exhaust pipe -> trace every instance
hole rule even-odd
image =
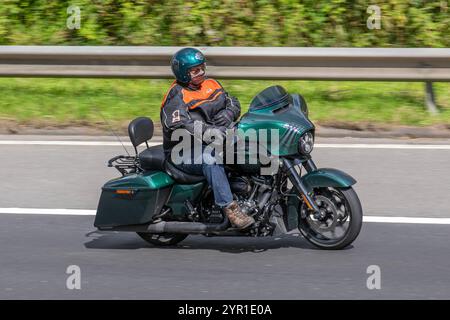
[[[228,217],[225,216],[224,221],[219,224],[212,224],[196,222],[190,222],[168,221],[163,221],[153,224],[148,225],[146,232],[153,233],[167,233],[190,234],[203,234],[221,231],[227,230],[229,223]]]

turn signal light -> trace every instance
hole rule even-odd
[[[130,195],[133,194],[133,190],[121,190],[119,189],[114,192],[117,194],[126,194]]]

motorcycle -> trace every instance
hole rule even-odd
[[[269,153],[269,157],[277,159],[276,173],[261,174],[264,165],[260,160],[256,164],[242,163],[224,164],[234,198],[239,204],[243,211],[254,217],[255,223],[243,231],[232,227],[226,215],[214,203],[212,191],[204,177],[183,172],[167,159],[161,145],[149,146],[148,142],[153,137],[153,123],[149,118],[140,117],[130,122],[128,129],[129,137],[135,151],[135,156],[117,156],[108,161],[108,166],[115,168],[123,175],[104,183],[97,210],[94,226],[100,230],[135,232],[146,241],[157,246],[175,245],[191,234],[201,234],[207,236],[241,236],[264,237],[285,234],[298,228],[301,235],[312,244],[322,249],[344,249],[356,239],[361,229],[363,213],[361,205],[353,186],[357,181],[341,170],[329,168],[317,168],[311,156],[314,144],[315,127],[308,117],[308,109],[305,99],[299,94],[289,94],[282,86],[272,86],[255,95],[248,110],[234,126],[241,132],[274,130],[278,132],[279,144],[275,151]],[[243,152],[248,157],[251,150],[245,145],[234,153]],[[146,147],[139,153],[137,146]],[[275,143],[269,139],[269,145]]]

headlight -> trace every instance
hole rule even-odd
[[[312,133],[308,131],[301,136],[299,142],[299,150],[301,154],[307,155],[311,153],[313,149],[314,143],[314,137]]]

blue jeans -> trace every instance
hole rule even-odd
[[[208,164],[204,161],[200,164],[196,164],[192,159],[191,163],[182,163],[176,165],[179,169],[189,174],[198,175],[204,175],[206,178],[208,183],[211,187],[213,191],[214,199],[217,206],[222,207],[226,207],[233,201],[233,197],[228,180],[226,173],[222,164]]]

